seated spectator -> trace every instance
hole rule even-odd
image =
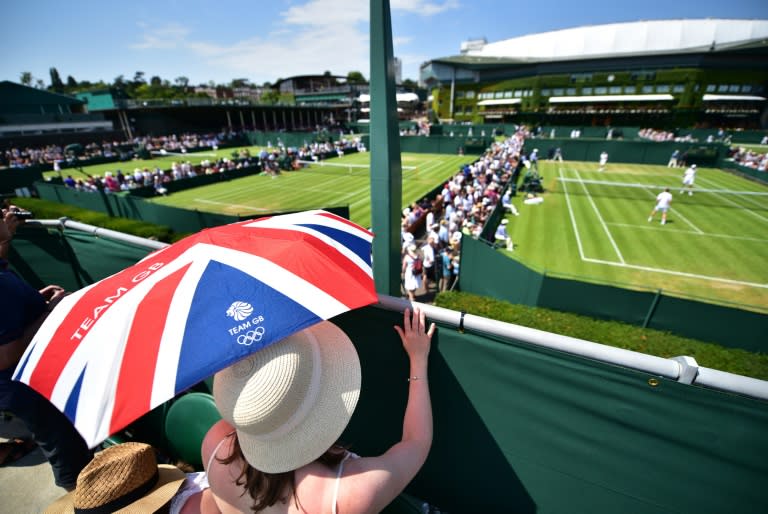
[[[92,456],[85,442],[67,417],[47,399],[22,382],[12,380],[13,373],[34,335],[53,308],[66,294],[60,286],[50,285],[37,292],[10,269],[6,260],[9,253],[12,239],[22,221],[14,215],[15,207],[9,204],[2,209],[0,219],[0,325],[0,410],[10,412],[20,420],[33,435],[35,441],[51,465],[56,485],[70,491],[75,487],[78,474],[90,460]]]
[[[95,455],[93,459],[80,473],[74,490],[56,501],[47,508],[44,514],[55,514],[67,512],[78,513],[137,512],[148,513],[167,512],[165,508],[180,488],[186,477],[185,473],[175,466],[157,463],[155,451],[150,445],[138,442],[127,442],[106,448]]]

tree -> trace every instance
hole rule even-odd
[[[189,78],[185,76],[179,76],[173,81],[186,92],[187,88],[189,84]]]
[[[45,84],[43,80],[41,79],[36,79],[35,86],[38,89],[45,89]]]
[[[263,104],[272,105],[276,104],[280,99],[280,95],[277,91],[273,89],[265,90],[260,97],[259,102]]]
[[[21,73],[20,78],[20,83],[26,86],[31,87],[33,82],[33,77],[31,72],[25,71]]]
[[[72,75],[68,75],[67,80],[67,87],[70,88],[74,88],[78,87],[78,83],[74,78]]]
[[[232,80],[230,87],[235,88],[243,88],[250,87],[250,84],[249,79],[245,78],[237,78]]]
[[[155,75],[157,76],[152,76],[150,79],[150,85],[154,87],[158,87],[162,85],[162,80],[159,76]]]
[[[365,84],[367,81],[362,73],[358,71],[350,71],[347,75],[347,82],[351,84]]]
[[[63,92],[64,88],[64,84],[57,69],[54,67],[50,67],[49,71],[51,82],[50,88],[54,91],[59,92]]]
[[[403,80],[402,85],[405,88],[411,89],[413,90],[418,89],[418,84],[412,80],[410,79],[407,79]]]
[[[142,71],[136,71],[136,72],[133,79],[133,83],[136,85],[145,84],[146,82],[144,78],[145,73]]]

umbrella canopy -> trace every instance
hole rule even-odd
[[[27,349],[13,377],[28,384],[49,399],[70,418],[91,448],[155,407],[247,355],[322,320],[377,301],[371,266],[371,233],[345,219],[324,211],[312,211],[246,221],[201,231],[152,254],[129,268],[65,297],[50,314]]]

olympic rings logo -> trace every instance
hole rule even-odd
[[[242,345],[249,346],[255,342],[259,342],[263,337],[266,329],[262,326],[260,326],[255,328],[255,329],[237,337],[237,343]]]

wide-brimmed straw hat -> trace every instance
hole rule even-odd
[[[186,473],[174,466],[162,464],[158,465],[154,450],[150,445],[136,442],[128,442],[109,447],[98,453],[83,469],[78,476],[75,490],[57,500],[45,510],[45,514],[73,513],[104,514],[110,513],[129,514],[141,514],[152,513],[158,510],[171,500],[186,478]]]
[[[354,346],[348,336],[334,324],[323,321],[262,349],[216,374],[213,387],[216,404],[223,418],[235,428],[243,454],[250,465],[263,472],[278,473],[297,469],[317,459],[336,442],[348,424],[359,398],[361,375],[359,359]]]

